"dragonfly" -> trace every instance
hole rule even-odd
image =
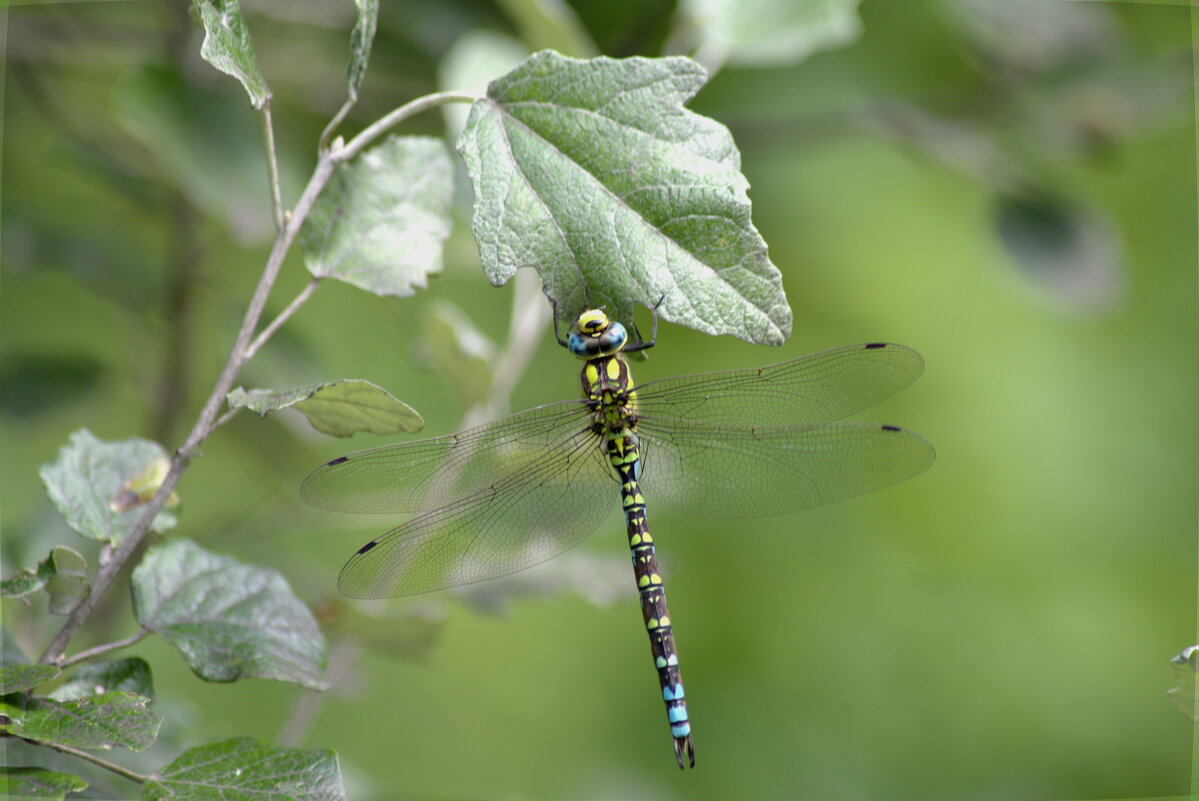
[[[455,434],[374,448],[333,459],[312,472],[301,485],[302,498],[316,507],[346,512],[422,513],[359,548],[339,572],[338,590],[353,598],[383,598],[422,593],[503,576],[543,563],[579,544],[599,526],[619,498],[624,514],[634,576],[679,768],[694,767],[695,753],[672,621],[647,515],[647,503],[707,518],[750,518],[784,514],[865,494],[916,476],[932,465],[936,452],[922,436],[898,426],[841,420],[898,392],[921,375],[924,360],[911,348],[881,342],[844,347],[763,367],[665,378],[635,386],[625,354],[652,347],[657,339],[657,313],[650,340],[631,342],[628,328],[601,309],[585,309],[557,342],[582,361],[582,398],[545,404]]]

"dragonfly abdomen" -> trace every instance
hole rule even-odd
[[[607,439],[609,457],[621,480],[622,505],[626,516],[628,540],[645,623],[673,738],[677,762],[681,768],[694,767],[694,751],[683,685],[681,681],[678,656],[664,588],[646,515],[646,506],[639,486],[640,458],[639,442],[631,427],[626,427],[610,433]]]

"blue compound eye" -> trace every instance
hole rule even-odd
[[[628,340],[628,334],[626,329],[621,323],[613,321],[604,332],[597,337],[599,352],[604,355],[612,355],[623,349]]]

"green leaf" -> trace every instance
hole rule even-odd
[[[151,699],[122,692],[110,692],[101,695],[66,701],[20,694],[6,696],[0,700],[0,712],[11,719],[7,730],[13,735],[35,740],[89,749],[109,749],[118,747],[140,752],[153,744],[164,717],[145,708]]]
[[[51,554],[34,568],[26,568],[0,583],[0,597],[24,597],[45,587],[50,594],[50,611],[55,614],[68,614],[74,607],[90,590],[86,560],[77,551],[65,546],[57,546],[51,550]]]
[[[1199,719],[1199,706],[1196,693],[1196,674],[1199,670],[1199,646],[1191,646],[1170,660],[1179,686],[1167,691],[1167,697],[1186,715],[1193,720]]]
[[[227,401],[231,407],[245,407],[264,417],[271,411],[292,407],[304,414],[315,429],[330,436],[347,437],[361,431],[377,434],[389,434],[419,431],[424,425],[424,420],[415,410],[372,382],[359,379],[344,379],[285,390],[245,389],[238,387],[228,394]]]
[[[859,0],[683,0],[681,12],[699,30],[699,51],[708,53],[714,59],[736,65],[759,67],[780,66],[797,63],[815,52],[845,45],[857,39],[862,29],[856,11]]]
[[[302,226],[300,237],[307,267],[314,276],[336,278],[381,296],[409,296],[426,285],[427,275],[441,271],[443,244],[451,229],[449,210],[453,188],[453,168],[447,149],[439,138],[390,136],[384,143],[361,154],[355,161],[338,167]]]
[[[350,99],[356,102],[359,89],[364,79],[372,45],[376,30],[378,10],[378,0],[355,0],[358,12],[356,22],[351,34],[351,57],[347,68],[348,94]]]
[[[87,562],[82,555],[68,547],[62,546],[53,549],[47,561],[51,561],[53,565],[53,573],[48,579],[45,586],[48,596],[48,612],[57,615],[69,615],[74,609],[91,591]]]
[[[750,218],[750,204],[738,152],[726,127],[682,107],[707,80],[703,68],[687,58],[574,60],[545,50],[489,85],[487,96],[475,102],[458,146],[475,189],[473,228],[485,273],[494,285],[505,283],[520,266],[538,270],[546,294],[555,304],[560,322],[567,322],[585,306],[605,306],[613,317],[630,323],[634,302],[658,307],[662,317],[713,334],[731,334],[756,343],[779,344],[790,334],[791,317],[778,272]]]
[[[68,444],[61,449],[55,462],[41,466],[40,475],[51,500],[72,528],[85,537],[119,544],[132,528],[140,514],[140,508],[114,512],[113,503],[118,497],[124,484],[166,453],[162,446],[147,440],[133,438],[111,443],[100,441],[85,428],[71,434]],[[170,530],[178,520],[170,511],[162,510],[155,519],[151,528],[160,532]]]
[[[54,547],[49,556],[33,568],[27,568],[0,583],[0,597],[23,597],[44,588],[49,596],[48,611],[53,614],[68,615],[90,592],[89,573],[86,561],[77,551],[65,546]]]
[[[0,696],[16,692],[32,689],[53,679],[59,675],[60,669],[54,665],[34,664],[10,664],[0,667]]]
[[[88,782],[79,777],[38,767],[5,767],[0,767],[0,796],[11,798],[27,796],[57,798],[65,798],[65,794],[71,792],[80,792],[88,787]]]
[[[272,95],[259,70],[251,39],[237,0],[193,0],[206,33],[201,49],[201,57],[217,69],[235,78],[242,83],[255,109],[262,109]]]
[[[142,659],[134,657],[95,663],[86,663],[78,667],[64,683],[50,693],[49,698],[61,701],[88,698],[110,692],[124,692],[154,700],[154,696],[149,665]]]
[[[172,541],[149,550],[132,574],[133,612],[140,623],[174,644],[197,675],[208,681],[232,681],[253,676],[295,682],[314,689],[324,689],[323,670],[327,644],[307,606],[294,595],[284,578],[274,570],[245,565],[232,558],[208,552],[187,539]]]
[[[255,801],[334,801],[346,798],[336,755],[332,750],[308,750],[279,747],[248,737],[240,737],[190,749],[173,762],[155,773],[142,789],[142,801],[208,801],[215,798]]]

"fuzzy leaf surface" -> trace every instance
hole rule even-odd
[[[631,322],[634,303],[658,308],[663,318],[712,334],[730,334],[754,343],[779,344],[791,333],[791,313],[766,245],[751,221],[748,182],[740,170],[740,156],[728,129],[683,107],[708,79],[703,67],[684,57],[574,60],[552,51],[541,51],[489,85],[486,97],[476,101],[457,145],[475,190],[473,229],[485,273],[494,285],[504,284],[522,266],[536,269],[561,323],[569,323],[582,308],[604,306],[615,319]]]
[[[328,686],[322,677],[327,644],[310,610],[291,590],[285,579],[274,570],[247,565],[228,556],[212,553],[183,538],[150,549],[132,574],[133,612],[140,623],[175,645],[195,673],[205,680],[222,682],[254,677],[291,681],[317,690]]]

